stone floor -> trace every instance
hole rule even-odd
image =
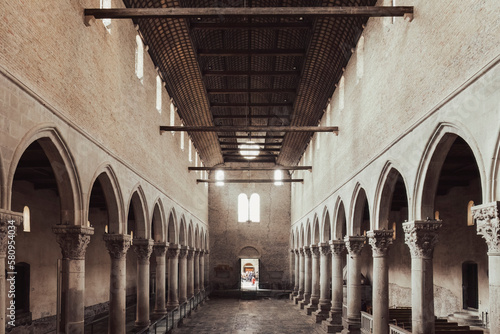
[[[284,299],[270,299],[250,300],[228,299],[210,299],[197,311],[193,314],[191,318],[185,320],[183,325],[172,332],[175,334],[204,334],[225,333],[236,334],[240,333],[245,334],[252,334],[256,333],[263,334],[280,333],[307,334],[324,333],[321,329],[319,324],[313,323],[312,318],[306,314],[288,300]]]

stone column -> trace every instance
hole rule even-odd
[[[166,295],[166,289],[165,285],[166,277],[166,254],[169,244],[165,242],[159,242],[154,244],[153,248],[156,258],[156,298],[154,314],[166,314],[167,312],[165,303]]]
[[[182,246],[179,252],[179,304],[184,304],[187,300],[187,282],[188,284],[187,277],[187,257],[189,248],[186,246]]]
[[[303,300],[304,296],[304,284],[305,268],[304,263],[305,265],[304,250],[302,249],[298,249],[297,248],[296,253],[299,258],[299,271],[298,269],[299,275],[299,280],[298,278],[299,284],[299,288],[297,296],[294,299],[294,304],[298,304]]]
[[[200,264],[199,257],[200,251],[199,249],[195,249],[194,252],[194,293],[195,295],[199,293],[200,292],[199,279],[199,262]]]
[[[307,314],[310,315],[319,308],[318,307],[320,292],[320,251],[318,245],[312,245],[310,246],[312,262],[311,263],[312,270],[311,271],[311,296],[309,305],[307,307]]]
[[[393,230],[374,230],[367,233],[372,250],[373,262],[373,284],[372,288],[373,330],[374,333],[387,334],[389,333],[388,321],[389,313],[389,282],[387,257],[388,247],[392,244]]]
[[[345,236],[345,244],[348,251],[347,280],[347,319],[344,319],[344,329],[342,330],[342,334],[350,333],[351,334],[360,334],[361,308],[361,253],[366,237],[362,236]]]
[[[209,266],[209,251],[207,250],[205,250],[205,254],[204,258],[205,258],[204,262],[205,270],[204,282],[206,288],[210,287],[209,286]]]
[[[194,249],[188,249],[187,256],[187,298],[189,299],[194,296]]]
[[[299,286],[297,285],[296,287],[295,282],[295,273],[297,269],[295,265],[295,253],[293,249],[290,249],[289,268],[289,277],[290,286],[293,286],[292,292],[290,294],[288,299],[293,300],[296,295],[297,295],[298,289],[297,290],[294,288]]]
[[[131,236],[118,234],[109,234],[105,233],[103,238],[111,258],[110,281],[109,310],[108,333],[111,334],[115,333],[120,334],[126,334],[126,256],[131,244]]]
[[[6,282],[10,282],[11,280],[15,281],[15,275],[8,274],[15,271],[15,266],[6,266],[6,262],[9,240],[14,240],[13,236],[15,236],[19,227],[23,221],[23,214],[14,212],[8,210],[0,209],[0,302],[0,333],[4,334],[6,326],[6,316],[7,308],[5,304],[7,300],[6,287]],[[7,322],[11,321],[10,315],[11,311],[9,309],[7,316]],[[83,333],[83,325],[82,329],[81,333]],[[7,278],[5,275],[7,272]],[[9,281],[5,280],[9,278]],[[13,310],[13,311],[15,315],[15,310]]]
[[[179,306],[178,293],[178,266],[179,262],[180,246],[175,244],[170,244],[169,248],[167,253],[169,265],[168,286],[169,286],[168,291],[168,295],[167,310],[169,311],[174,309]]]
[[[311,250],[309,246],[304,246],[303,251],[304,249],[304,295],[303,299],[299,304],[301,309],[302,309],[310,303],[312,286],[312,281],[311,277],[312,275]]]
[[[154,241],[151,239],[133,239],[133,248],[137,255],[137,295],[136,316],[135,327],[144,327],[150,325],[149,293],[150,283],[149,277],[150,273],[150,257],[152,253]]]
[[[343,292],[343,253],[345,249],[345,244],[343,240],[333,240],[329,242],[332,258],[331,256],[332,264],[332,273],[331,277],[332,293],[331,307],[328,319],[324,322],[323,327],[327,333],[336,333],[342,330],[342,314]]]
[[[477,227],[477,233],[484,238],[488,246],[489,292],[489,309],[490,334],[500,334],[500,245],[500,201],[474,206],[472,210]]]
[[[434,247],[437,242],[437,233],[442,224],[442,221],[428,220],[426,221],[414,221],[403,224],[403,229],[405,233],[405,243],[409,246],[412,260],[411,267],[412,303],[412,333],[417,334],[431,334],[435,333],[434,307],[433,290],[433,262],[432,260]]]
[[[205,273],[204,266],[204,260],[205,256],[204,255],[205,251],[204,250],[200,250],[199,259],[199,268],[200,266],[199,273],[199,285],[200,291],[204,291],[205,290],[204,283],[204,271]]]
[[[330,247],[328,243],[319,243],[319,250],[321,255],[320,262],[320,295],[319,300],[318,311],[314,313],[316,323],[319,323],[324,320],[328,318],[328,314],[331,305],[330,292],[329,271],[328,273],[329,265],[329,261]]]
[[[294,257],[295,259],[294,264],[295,262],[294,279],[294,296],[298,296],[299,294],[299,286],[300,266],[300,254],[298,249],[296,249],[293,251],[295,256]]]

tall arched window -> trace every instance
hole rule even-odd
[[[250,221],[255,222],[260,222],[260,196],[256,193],[255,193],[251,195],[250,200],[249,211]]]
[[[248,207],[248,198],[246,194],[242,193],[238,195],[238,222],[247,222],[248,220],[248,212],[249,214]]]
[[[260,196],[256,193],[252,194],[249,199],[247,195],[241,192],[238,197],[238,222],[260,222]]]

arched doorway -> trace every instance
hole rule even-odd
[[[257,291],[259,286],[260,264],[260,254],[256,248],[248,246],[239,251],[239,266],[241,275],[240,282],[240,289],[243,291]]]

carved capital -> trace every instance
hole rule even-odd
[[[303,249],[304,255],[305,257],[309,257],[310,258],[312,254],[311,251],[310,247],[308,246],[304,246]]]
[[[341,254],[345,249],[345,242],[342,240],[330,240],[329,242],[330,248],[332,255],[336,256],[340,256]]]
[[[188,261],[192,260],[194,257],[194,249],[188,249],[187,256]]]
[[[305,255],[304,249],[302,248],[300,248],[297,250],[300,256],[304,257]]]
[[[472,213],[475,220],[476,218],[477,233],[485,239],[488,246],[488,255],[500,255],[500,202],[492,202],[490,203],[484,204],[472,207]]]
[[[179,259],[187,258],[189,251],[189,247],[185,246],[183,246],[179,251]]]
[[[300,249],[294,249],[294,252],[296,256],[300,256]]]
[[[154,241],[151,239],[134,239],[133,242],[134,250],[137,254],[137,258],[140,264],[148,264],[151,255],[153,250]]]
[[[7,210],[0,209],[0,253],[5,255],[7,250],[9,230],[15,235],[16,235],[18,227],[20,226],[23,221],[23,214]]]
[[[168,249],[167,254],[168,259],[174,259],[178,258],[178,257],[180,253],[181,246],[176,244],[171,244]]]
[[[169,243],[165,242],[155,242],[153,246],[153,251],[156,257],[164,257],[166,254],[168,247],[169,247]]]
[[[374,230],[366,232],[369,239],[370,246],[371,244],[373,257],[386,257],[387,253],[389,247],[393,241],[392,236],[393,238],[393,230]]]
[[[321,256],[327,256],[331,253],[330,246],[327,242],[318,244]]]
[[[438,220],[429,220],[425,221],[416,221],[405,223],[403,223],[403,229],[405,233],[405,243],[409,246],[410,250],[411,256],[417,258],[426,258],[431,259],[433,255],[433,251],[438,239],[438,231],[442,225],[442,221]]]
[[[90,241],[90,236],[94,234],[94,230],[92,227],[69,225],[57,225],[52,228],[56,236],[57,241],[60,245],[64,259],[77,260],[84,260],[87,247]]]
[[[344,239],[346,247],[350,256],[359,256],[361,253],[363,247],[366,240],[366,236],[346,236]]]
[[[112,259],[121,259],[125,257],[127,252],[131,245],[131,235],[113,234],[109,234],[105,233],[103,236],[103,240],[104,240],[109,253]]]
[[[312,257],[318,259],[320,255],[320,251],[318,246],[316,245],[311,245],[310,247],[311,255]]]

